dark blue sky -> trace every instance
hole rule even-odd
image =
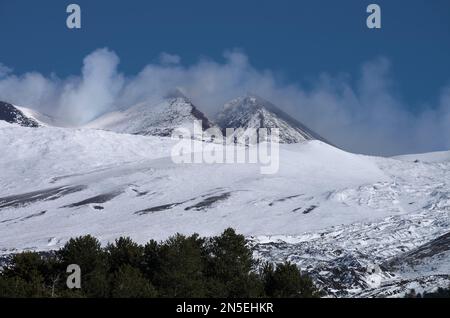
[[[120,70],[126,74],[135,74],[146,64],[155,60],[161,51],[180,55],[184,64],[195,63],[200,56],[207,56],[220,61],[224,50],[237,47],[243,49],[248,55],[252,64],[259,69],[270,69],[283,74],[289,82],[302,82],[323,72],[333,73],[346,72],[356,76],[362,63],[380,56],[390,58],[399,94],[411,105],[418,105],[425,101],[432,102],[438,97],[439,89],[450,82],[450,0],[399,0],[391,1],[340,0],[311,0],[305,1],[269,0],[232,0],[222,1],[200,0],[136,0],[122,1],[100,0],[75,0],[71,1],[51,0],[0,0],[0,62],[12,68],[18,74],[32,70],[47,74],[53,72],[62,77],[80,72],[83,58],[95,49],[106,46],[115,51],[121,59]],[[65,9],[69,3],[78,3],[82,9],[82,30],[68,30],[65,25],[66,16]],[[376,2],[382,7],[382,30],[368,30],[365,24],[367,4]]]

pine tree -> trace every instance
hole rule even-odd
[[[125,265],[129,265],[136,268],[142,268],[143,262],[144,248],[131,240],[131,238],[127,237],[120,237],[119,239],[115,240],[115,244],[109,244],[106,248],[107,257],[111,272],[117,271],[120,267]]]
[[[160,245],[155,240],[151,240],[144,246],[143,259],[142,270],[144,274],[151,282],[155,282],[155,276],[161,269],[161,260],[159,255],[160,253]]]
[[[2,277],[2,284],[7,287],[3,287],[10,290],[9,295],[5,295],[5,297],[45,297],[47,293],[44,282],[44,278],[41,272],[45,264],[45,262],[40,255],[34,252],[22,252],[24,253],[17,254],[13,256],[11,264],[3,270]]]
[[[202,253],[203,240],[196,235],[186,237],[180,234],[177,234],[166,241],[159,247],[159,269],[155,274],[155,285],[156,283],[162,297],[204,297],[206,293],[204,273],[205,267],[204,261],[202,257]]]
[[[113,278],[112,293],[112,297],[117,298],[147,298],[156,297],[157,294],[155,289],[152,285],[144,276],[140,271],[140,270],[129,265],[124,265],[119,268],[115,273]]]
[[[288,262],[283,264],[278,264],[275,269],[272,264],[265,264],[262,270],[262,276],[264,281],[266,294],[267,296],[277,298],[312,298],[319,297],[320,293],[314,285],[312,281],[309,277],[302,275],[296,265],[295,265]]]
[[[31,291],[27,282],[21,278],[16,276],[12,277],[7,277],[3,275],[0,278],[0,298],[18,298],[35,297],[35,291]]]
[[[437,290],[437,291],[430,293],[424,293],[423,298],[450,298],[450,286],[446,289],[439,287]]]
[[[236,234],[234,230],[230,228],[224,231],[220,236],[214,237],[210,240],[207,246],[209,256],[208,259],[208,276],[209,280],[208,284],[211,294],[215,297],[257,297],[263,295],[263,287],[256,274],[251,272],[256,268],[257,262],[253,259],[251,250],[246,245],[246,241],[244,236]]]
[[[253,257],[252,252],[248,247],[244,236],[236,234],[233,229],[227,229],[221,235],[205,240],[196,234],[188,237],[178,234],[161,243],[152,240],[144,246],[135,243],[129,238],[120,238],[103,249],[98,240],[89,235],[72,239],[56,253],[39,254],[28,252],[14,255],[10,263],[0,271],[0,297],[166,297],[259,297],[263,296],[276,297],[318,297],[320,293],[309,278],[301,273],[295,265],[288,263],[275,266],[267,264],[257,273],[258,263]],[[66,267],[71,264],[78,264],[81,269],[81,289],[69,290],[66,285]],[[424,296],[448,296],[448,290],[440,290],[435,294],[427,294]]]
[[[97,268],[105,266],[106,259],[100,243],[97,239],[89,235],[83,236],[74,239],[70,239],[65,245],[59,252],[58,254],[64,266],[71,264],[75,264],[79,265],[83,273],[87,273],[91,272]]]
[[[99,241],[95,238],[89,235],[85,236],[69,240],[63,248],[58,253],[63,268],[67,268],[68,265],[73,264],[79,265],[81,270],[81,287],[83,295],[90,297],[109,297],[109,279],[106,254],[102,249]]]

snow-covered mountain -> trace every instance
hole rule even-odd
[[[373,157],[351,154],[319,141],[308,141],[298,144],[280,145],[280,171],[274,175],[261,175],[257,164],[175,164],[169,156],[176,141],[163,137],[130,135],[91,129],[76,129],[45,127],[37,129],[0,122],[0,146],[3,151],[0,160],[0,255],[25,250],[50,250],[58,248],[71,237],[90,233],[106,243],[119,236],[127,235],[140,242],[165,238],[177,232],[188,234],[215,235],[230,225],[250,238],[256,255],[270,261],[290,260],[312,275],[330,294],[338,296],[400,296],[414,287],[417,291],[432,289],[450,283],[448,244],[439,243],[450,231],[450,161],[417,162],[406,160]],[[398,266],[400,259],[406,259],[408,266]],[[433,253],[416,253],[421,250],[437,251]]]
[[[21,126],[28,127],[39,127],[40,123],[31,115],[29,110],[25,108],[21,108],[5,102],[0,102],[0,121],[4,121],[13,124],[17,124]]]
[[[222,111],[217,115],[217,123],[222,129],[229,128],[242,128],[246,129],[253,128],[266,128],[269,130],[272,128],[278,128],[280,132],[280,143],[296,143],[303,142],[307,140],[319,140],[327,142],[325,139],[304,125],[279,109],[269,102],[255,95],[248,95],[246,96],[237,98],[225,104]]]
[[[39,112],[30,108],[15,105],[3,102],[0,101],[0,121],[9,122],[7,123],[16,124],[26,127],[41,127],[45,126],[60,127],[70,127],[70,125],[63,119],[56,116],[52,116],[45,114]]]
[[[171,136],[172,132],[177,128],[185,128],[192,130],[195,121],[201,121],[203,131],[213,126],[205,115],[196,108],[190,100],[179,92],[175,92],[161,100],[144,102],[122,111],[111,112],[104,115],[89,123],[84,127],[91,128],[102,129],[116,132],[141,135],[164,136]]]
[[[104,244],[120,236],[129,236],[139,242],[164,239],[175,233],[213,235],[230,226],[247,236],[256,256],[274,262],[289,260],[311,275],[330,295],[358,297],[363,296],[401,296],[412,288],[419,292],[450,284],[450,249],[448,235],[450,231],[450,152],[446,152],[388,158],[373,157],[347,153],[315,138],[311,131],[298,143],[280,144],[279,171],[272,175],[260,174],[261,164],[246,163],[224,164],[181,164],[173,162],[171,155],[174,146],[180,142],[195,145],[192,151],[207,151],[209,143],[198,140],[175,140],[161,136],[200,117],[192,103],[182,96],[172,96],[159,102],[139,104],[130,109],[103,116],[90,125],[103,129],[53,127],[49,125],[22,127],[14,114],[20,114],[27,119],[38,118],[35,113],[23,111],[16,107],[4,107],[10,110],[0,121],[0,256],[26,250],[48,251],[59,248],[71,237],[92,233]],[[220,147],[240,147],[253,152],[257,145],[245,147],[239,144]],[[281,116],[271,112],[269,119],[279,124]],[[289,124],[287,137],[294,136],[293,128]],[[246,106],[256,103],[256,99],[245,102]]]
[[[175,129],[182,127],[192,130],[194,121],[201,121],[203,130],[214,127],[213,123],[200,111],[194,106],[192,102],[179,91],[175,91],[162,100],[150,101],[143,102],[124,110],[108,113],[83,126],[87,128],[102,129],[122,133],[159,136],[170,136]],[[327,141],[304,125],[283,112],[273,105],[259,97],[250,95],[238,98],[226,104],[217,117],[217,125],[222,128],[224,133],[226,128],[241,128],[245,130],[249,128],[269,128],[280,128],[280,143],[296,143],[308,140],[316,140]]]

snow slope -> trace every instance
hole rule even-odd
[[[401,294],[406,289],[399,284],[409,278],[412,285],[422,281],[424,288],[431,288],[449,281],[447,268],[440,265],[439,273],[428,269],[412,277],[409,270],[385,268],[388,261],[420,247],[450,232],[450,162],[428,163],[364,156],[345,152],[320,141],[309,141],[298,144],[280,145],[280,170],[274,175],[261,175],[259,164],[175,164],[169,155],[177,141],[162,137],[121,134],[101,130],[46,127],[30,128],[0,122],[0,248],[0,255],[23,250],[51,250],[61,247],[69,238],[85,234],[95,235],[104,244],[124,234],[139,242],[164,239],[177,232],[188,234],[216,235],[229,226],[251,238],[257,256],[273,261],[289,259],[314,275],[318,283],[336,282],[328,292],[340,296]],[[336,281],[334,270],[342,270]],[[191,141],[197,145],[206,145],[199,141]]]
[[[3,150],[0,159],[0,187],[2,196],[39,189],[39,188],[53,185],[53,178],[68,175],[75,175],[115,167],[119,167],[123,164],[161,157],[169,155],[171,147],[174,143],[168,138],[137,136],[90,129],[77,129],[50,127],[28,128],[26,129],[0,121],[0,146]]]
[[[449,162],[450,160],[450,151],[443,151],[439,152],[435,152],[422,154],[416,154],[406,155],[396,156],[395,158],[400,160],[409,161],[420,161],[430,163]]]
[[[373,213],[384,211],[392,215],[381,219],[358,221],[350,225],[339,225],[292,236],[283,235],[254,237],[252,244],[260,257],[279,262],[289,260],[311,274],[320,285],[327,286],[329,293],[339,296],[370,297],[400,297],[414,288],[417,292],[432,291],[440,287],[448,287],[450,280],[450,270],[446,264],[450,264],[450,245],[447,240],[450,229],[450,163],[440,163],[406,162],[392,159],[372,158],[381,170],[389,176],[389,181],[363,185],[335,192],[332,197],[352,209],[357,206],[373,208]],[[436,251],[425,256],[417,251]],[[442,241],[442,236],[446,238],[445,245]]]
[[[190,233],[195,231],[205,235],[217,233],[231,225],[246,234],[294,234],[321,227],[374,217],[369,209],[350,210],[326,200],[338,188],[345,188],[388,179],[369,158],[346,153],[320,142],[312,142],[302,145],[283,146],[279,174],[265,176],[260,174],[259,166],[254,164],[177,165],[173,163],[169,155],[174,141],[164,138],[123,135],[93,130],[72,130],[53,128],[41,128],[36,131],[9,127],[1,129],[0,145],[9,149],[1,159],[2,172],[1,177],[2,197],[60,187],[82,185],[88,189],[50,201],[38,202],[12,209],[5,206],[1,211],[3,217],[33,214],[38,210],[47,210],[46,218],[38,218],[25,222],[32,227],[24,234],[30,238],[27,244],[35,242],[36,234],[31,229],[36,229],[44,238],[50,234],[44,225],[48,216],[52,218],[54,226],[60,221],[62,230],[56,236],[68,237],[68,232],[74,235],[81,230],[76,224],[71,224],[64,215],[64,210],[82,223],[95,224],[95,234],[103,235],[100,223],[109,222],[108,231],[115,229],[109,239],[119,233],[128,233],[144,242],[151,237],[161,239],[176,232]],[[105,211],[92,213],[92,206],[88,205],[67,209],[60,208],[109,191],[117,191],[122,194],[105,204]],[[184,209],[215,193],[226,196],[222,203],[205,210]],[[160,213],[134,214],[140,210],[191,200]],[[23,225],[19,223],[3,223],[2,236],[10,234],[12,239]],[[302,210],[314,205],[318,206],[313,213],[303,215]],[[157,221],[160,227],[149,226]],[[138,191],[148,195],[137,196]],[[109,218],[104,220],[106,211]],[[15,242],[13,246],[22,245]]]

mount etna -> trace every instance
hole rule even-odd
[[[329,296],[346,297],[401,297],[412,289],[421,292],[449,286],[450,280],[450,152],[431,153],[390,158],[353,154],[338,148],[327,141],[331,136],[321,136],[268,101],[253,95],[239,97],[227,103],[215,119],[208,119],[189,98],[176,91],[164,97],[106,113],[80,127],[68,127],[61,119],[0,101],[0,254],[5,256],[22,251],[50,251],[58,249],[72,237],[91,234],[105,244],[120,236],[129,236],[137,242],[146,242],[150,239],[162,240],[178,232],[185,234],[216,235],[230,226],[245,235],[256,257],[273,262],[290,261],[309,274]],[[280,133],[280,170],[274,175],[261,175],[258,164],[175,164],[171,158],[171,150],[176,141],[169,137],[177,127],[191,128],[195,121],[201,121],[203,130],[210,128],[278,128]],[[206,143],[202,139],[185,142]]]

